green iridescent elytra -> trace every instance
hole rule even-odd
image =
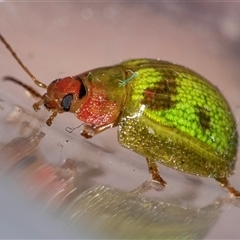
[[[221,178],[229,176],[233,171],[236,158],[237,140],[236,122],[228,104],[223,96],[218,89],[205,79],[196,73],[182,66],[176,65],[168,62],[148,59],[138,59],[124,62],[120,65],[128,70],[129,76],[126,82],[126,86],[120,85],[127,88],[127,97],[119,124],[118,138],[121,145],[134,151],[150,159],[180,171],[201,176],[217,178]]]

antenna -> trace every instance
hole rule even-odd
[[[22,62],[17,55],[13,50],[12,48],[0,33],[0,39],[1,41],[6,47],[10,52],[15,59],[27,74],[29,75],[36,85],[42,88],[47,88],[47,84],[46,86],[44,83],[42,83],[36,79],[36,78],[28,69]]]

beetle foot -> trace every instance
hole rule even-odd
[[[229,193],[233,195],[235,197],[240,199],[240,192],[235,189],[236,188],[230,187],[228,189]]]
[[[41,101],[37,102],[33,104],[33,108],[36,112],[41,109],[40,108],[40,107],[43,103],[42,99]]]
[[[82,132],[81,131],[81,136],[82,136],[87,139],[91,138],[96,134],[96,130],[95,130],[94,126],[88,125],[84,125],[84,128]]]
[[[227,178],[217,178],[215,179],[219,182],[221,186],[227,189],[230,194],[237,198],[240,198],[240,192],[235,189],[235,188],[231,186]]]
[[[155,182],[163,186],[163,187],[167,185],[167,183],[159,174],[159,172],[155,173],[152,173],[152,182]]]

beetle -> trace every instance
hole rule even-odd
[[[103,67],[84,72],[78,75],[55,80],[48,86],[37,80],[21,61],[1,34],[0,39],[16,60],[32,79],[36,85],[46,89],[45,93],[41,95],[25,84],[14,78],[6,77],[5,80],[9,80],[21,85],[41,100],[33,105],[36,112],[42,104],[51,112],[51,116],[47,119],[46,123],[49,127],[58,113],[71,112],[80,120],[85,123],[84,128],[80,135],[86,138],[90,138],[110,128],[118,126],[118,140],[121,145],[141,155],[146,157],[148,167],[152,180],[165,187],[166,183],[160,175],[157,163],[163,164],[174,169],[190,174],[205,177],[214,178],[234,196],[240,197],[240,192],[233,188],[227,179],[233,172],[236,160],[238,137],[236,122],[227,101],[218,89],[202,76],[188,68],[165,61],[150,59],[135,59],[126,61],[114,66]]]

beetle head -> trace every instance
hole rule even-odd
[[[53,118],[59,113],[68,112],[74,112],[80,107],[78,106],[82,104],[82,99],[86,94],[86,90],[84,86],[80,80],[73,77],[65,77],[67,78],[58,79],[52,82],[47,88],[47,89],[46,93],[42,96],[42,100],[34,106],[35,110],[39,110],[39,105],[44,104],[44,105],[49,111],[53,112],[52,116],[48,119],[47,124],[51,125]]]

